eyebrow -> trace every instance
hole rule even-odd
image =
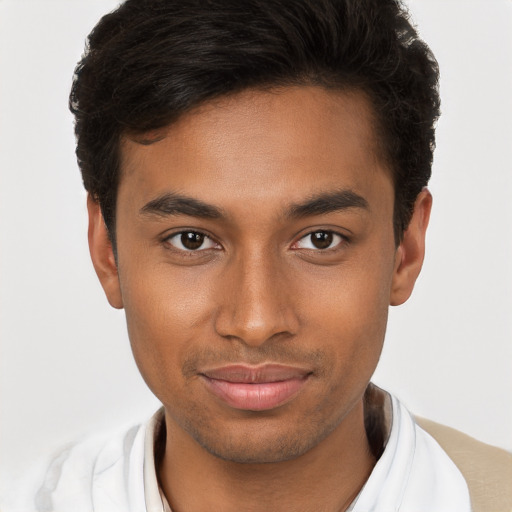
[[[369,205],[366,199],[360,195],[348,189],[338,190],[338,191],[322,193],[314,195],[304,202],[291,205],[287,212],[287,216],[293,218],[301,218],[311,216],[319,215],[356,208],[358,209],[369,210]]]
[[[224,217],[222,210],[215,206],[203,202],[197,199],[170,192],[162,195],[150,201],[139,210],[140,214],[146,216],[163,216],[184,215],[207,219],[216,219]]]
[[[170,192],[162,195],[150,201],[139,210],[140,214],[146,216],[158,216],[162,217],[178,215],[185,215],[193,217],[208,219],[217,219],[226,217],[222,209],[194,198]],[[300,218],[330,213],[355,208],[369,210],[369,205],[366,199],[351,190],[343,190],[322,193],[311,196],[305,202],[293,204],[287,209],[285,215],[290,218]]]

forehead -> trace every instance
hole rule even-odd
[[[372,183],[389,180],[384,159],[379,157],[374,117],[370,102],[361,91],[328,91],[319,87],[291,87],[267,91],[251,90],[205,103],[163,130],[138,137],[124,137],[121,144],[121,175],[119,195],[131,194],[134,201],[143,202],[170,191],[182,193],[225,206],[240,196],[263,203],[287,198],[290,203],[302,200],[306,193],[322,192],[330,188],[347,188],[363,194]],[[143,140],[156,140],[149,144]]]

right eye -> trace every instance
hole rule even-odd
[[[196,252],[209,249],[215,249],[221,247],[205,234],[197,231],[181,231],[183,232],[176,233],[167,238],[166,242],[173,246],[173,248],[183,251],[190,252]]]

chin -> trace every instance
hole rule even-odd
[[[311,447],[302,440],[298,441],[293,439],[279,440],[274,439],[273,441],[265,444],[252,440],[252,442],[235,443],[222,443],[202,442],[198,440],[203,448],[212,455],[223,460],[241,464],[266,464],[283,462],[295,459],[307,452]]]
[[[305,454],[326,438],[336,425],[324,424],[324,428],[319,430],[312,425],[302,425],[300,429],[296,425],[290,426],[284,426],[270,425],[266,422],[255,422],[249,427],[250,420],[244,425],[232,425],[231,428],[219,429],[198,430],[194,427],[187,429],[189,433],[202,448],[212,455],[223,460],[241,464],[264,464],[284,462],[298,458]]]

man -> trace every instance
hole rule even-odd
[[[437,68],[433,56],[419,39],[396,3],[391,1],[246,1],[175,2],[130,0],[102,20],[91,35],[88,52],[78,67],[70,102],[76,118],[77,153],[89,199],[89,241],[94,265],[111,306],[125,309],[132,348],[143,377],[165,408],[147,424],[112,439],[93,439],[62,452],[49,467],[31,502],[35,510],[360,510],[470,510],[469,493],[462,474],[434,440],[419,427],[398,400],[368,384],[381,352],[389,304],[401,304],[409,297],[422,264],[431,199],[427,186],[434,143],[433,125],[438,115]]]

